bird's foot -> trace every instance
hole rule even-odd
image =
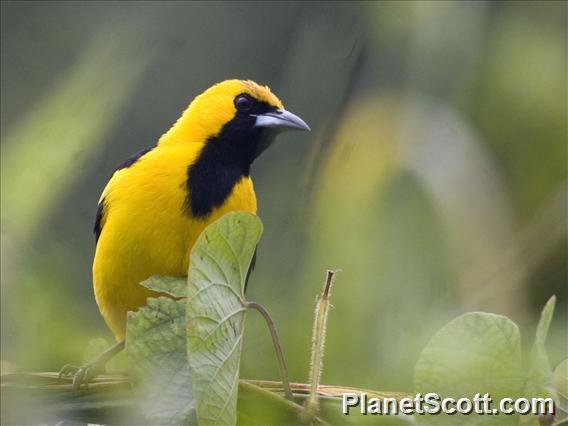
[[[78,390],[83,384],[88,387],[88,383],[96,376],[104,372],[104,363],[99,363],[95,361],[87,364],[83,366],[78,366],[67,364],[60,370],[59,375],[60,378],[73,378],[73,389]]]
[[[105,351],[92,361],[83,366],[66,365],[60,370],[59,375],[60,378],[68,378],[73,377],[73,389],[76,390],[80,389],[81,385],[88,386],[88,383],[96,376],[105,372],[105,366],[117,353],[124,349],[125,344],[124,340],[117,343]]]

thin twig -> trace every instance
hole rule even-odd
[[[290,383],[288,371],[284,356],[283,350],[280,341],[275,324],[267,310],[261,305],[256,302],[248,301],[247,300],[246,307],[257,310],[264,318],[270,331],[275,351],[277,356],[279,368],[284,390],[287,399],[294,401],[294,398],[290,387]]]

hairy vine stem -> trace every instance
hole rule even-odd
[[[330,293],[334,278],[336,274],[337,270],[327,270],[322,293],[316,304],[314,319],[313,336],[311,358],[310,381],[310,394],[305,403],[305,409],[302,420],[307,424],[312,423],[319,410],[319,403],[318,392],[323,366],[323,360],[326,332],[327,321],[330,305],[329,301]]]

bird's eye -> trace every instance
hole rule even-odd
[[[236,97],[234,103],[237,110],[243,112],[250,111],[253,106],[253,102],[252,98],[248,95],[244,94]]]

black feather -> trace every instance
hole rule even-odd
[[[96,213],[95,223],[93,231],[95,235],[96,242],[98,242],[102,229],[102,223],[104,215],[105,206],[105,202],[104,198],[103,198],[98,205]]]
[[[186,187],[188,192],[183,210],[191,217],[205,218],[217,207],[221,206],[231,193],[235,185],[244,177],[249,177],[252,162],[275,136],[265,129],[255,128],[256,119],[255,115],[277,110],[276,108],[264,102],[257,102],[253,110],[246,113],[238,112],[234,118],[225,125],[217,136],[209,137],[194,163],[188,167]]]
[[[122,169],[131,167],[134,164],[143,156],[150,151],[155,148],[155,146],[151,146],[151,147],[146,148],[139,151],[129,157],[114,170],[114,172],[115,172]]]
[[[249,280],[252,273],[255,268],[257,259],[257,257],[258,245],[255,249],[247,274],[245,282],[244,291],[245,293],[248,286]]]

